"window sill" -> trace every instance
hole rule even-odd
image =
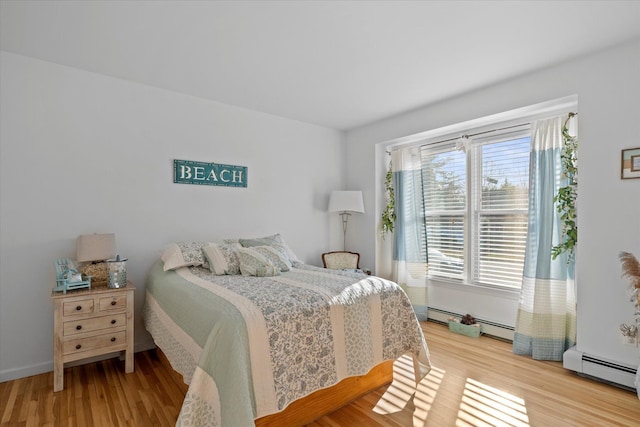
[[[472,284],[464,283],[460,281],[437,278],[438,279],[427,279],[427,286],[433,286],[477,294],[487,295],[512,300],[518,300],[520,296],[520,289],[503,289],[485,286],[481,286]]]

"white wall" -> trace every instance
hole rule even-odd
[[[115,232],[119,253],[128,259],[128,277],[136,286],[136,350],[152,345],[140,318],[146,272],[168,242],[280,233],[298,256],[310,264],[321,265],[320,253],[330,249],[332,223],[326,211],[329,192],[344,185],[344,136],[337,131],[204,100],[1,51],[0,158],[0,381],[52,370],[52,304],[49,297],[54,281],[54,259],[75,256],[75,239],[80,233]],[[248,166],[248,189],[172,184],[172,162],[175,158]]]
[[[347,132],[348,187],[365,191],[365,210],[376,214],[367,216],[356,226],[364,265],[375,266],[377,254],[382,259],[386,243],[377,238],[378,220],[382,205],[382,187],[385,161],[380,145],[386,141],[555,99],[577,94],[579,115],[579,177],[578,220],[579,234],[577,276],[578,296],[578,349],[589,354],[633,365],[639,364],[637,348],[623,345],[618,330],[619,324],[633,320],[633,307],[625,293],[628,283],[620,277],[621,269],[617,257],[620,251],[630,251],[640,258],[640,180],[620,180],[620,149],[640,147],[640,40],[587,57],[577,59],[490,87]],[[470,312],[481,318],[514,325],[517,298],[487,291],[461,293],[452,288],[431,286],[429,293],[430,305],[460,313]],[[385,269],[382,265],[377,270],[384,273]]]

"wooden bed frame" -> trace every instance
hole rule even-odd
[[[346,378],[334,386],[316,391],[308,396],[294,401],[282,411],[275,414],[268,415],[255,420],[255,427],[280,427],[284,425],[294,426],[301,426],[309,423],[344,406],[350,402],[380,387],[391,384],[393,375],[393,361],[386,361],[371,369],[367,375]],[[175,371],[162,351],[157,347],[157,354],[164,365],[172,372],[177,380],[184,384],[182,375]]]
[[[316,391],[308,396],[294,401],[281,412],[259,418],[255,422],[256,427],[264,427],[299,426],[307,424],[324,415],[332,412],[344,406],[350,402],[380,387],[391,383],[393,374],[393,361],[386,361],[376,366],[366,375],[346,378],[334,386]]]

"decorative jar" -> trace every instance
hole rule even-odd
[[[108,288],[121,288],[125,287],[127,283],[126,272],[126,263],[127,259],[120,259],[120,255],[116,255],[116,259],[111,259],[107,260],[108,270],[109,273],[108,278]]]

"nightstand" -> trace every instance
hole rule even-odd
[[[65,294],[53,291],[51,297],[54,303],[54,392],[64,389],[64,363],[120,351],[125,351],[125,373],[131,373],[134,369],[134,288],[129,281],[127,286],[122,288],[111,288],[100,286],[85,290],[69,291]]]

